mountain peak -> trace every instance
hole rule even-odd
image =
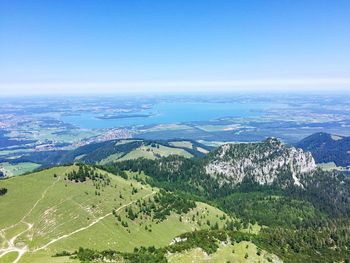
[[[265,143],[274,147],[277,147],[278,148],[282,146],[283,144],[278,138],[274,137],[270,137],[268,138],[264,141]]]
[[[285,186],[289,184],[293,184],[302,187],[301,178],[302,175],[312,173],[316,167],[315,162],[311,154],[302,150],[292,147],[288,147],[279,140],[275,138],[269,138],[262,142],[256,143],[227,144],[220,147],[208,157],[208,161],[205,167],[207,174],[217,178],[222,184],[227,183],[236,185],[243,182],[244,180],[249,179],[261,185],[271,185],[275,183],[279,183]]]

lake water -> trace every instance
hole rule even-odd
[[[151,113],[152,115],[148,117],[135,117],[115,119],[102,119],[96,118],[97,115],[92,113],[83,113],[79,115],[69,116],[62,116],[60,120],[82,128],[92,129],[105,128],[122,127],[138,125],[164,124],[190,122],[197,121],[207,121],[225,117],[246,117],[257,116],[262,114],[267,105],[262,103],[222,103],[200,102],[160,102],[162,103],[155,104],[152,109],[146,110],[138,113]],[[98,115],[100,117],[103,113]]]

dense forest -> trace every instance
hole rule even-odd
[[[333,162],[339,166],[346,166],[350,165],[350,157],[349,153],[350,145],[350,137],[342,137],[325,133],[316,133],[300,141],[296,146],[310,152],[311,152],[317,163],[324,163]]]
[[[169,216],[172,211],[178,214],[184,214],[188,212],[196,206],[195,202],[186,198],[184,198],[179,195],[173,194],[162,190],[153,197],[153,202],[149,203],[144,202],[140,207],[141,213],[151,216],[153,213],[153,218],[159,222],[165,220]]]
[[[156,160],[141,159],[126,161],[103,167],[110,172],[131,171],[138,173],[144,172],[148,176],[147,183],[173,192],[192,200],[205,201],[221,209],[231,215],[241,219],[244,225],[257,223],[264,226],[260,234],[250,238],[259,246],[274,253],[287,262],[323,262],[347,260],[350,258],[349,250],[350,246],[349,240],[350,216],[350,181],[343,174],[336,172],[325,172],[318,169],[310,176],[303,178],[304,188],[291,185],[282,188],[278,183],[268,186],[261,186],[248,179],[235,187],[225,184],[220,184],[218,180],[205,174],[203,167],[204,159],[186,159],[176,155]],[[232,231],[226,228],[225,233]]]

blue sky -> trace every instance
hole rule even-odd
[[[198,0],[146,1],[130,0],[118,1],[60,0],[30,1],[0,0],[0,92],[5,93],[61,93],[143,91],[169,91],[222,90],[229,91],[251,89],[279,89],[350,89],[350,1],[297,0],[291,1],[242,1]]]

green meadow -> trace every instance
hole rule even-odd
[[[196,203],[196,207],[185,214],[177,214],[173,212],[164,220],[160,222],[151,217],[141,216],[133,220],[127,217],[127,208],[137,209],[136,201],[153,202],[153,196],[160,190],[138,182],[131,177],[127,180],[120,177],[98,169],[94,170],[109,179],[109,184],[97,183],[89,179],[84,182],[69,181],[66,177],[67,173],[77,170],[77,166],[73,165],[53,168],[27,175],[13,177],[0,181],[0,188],[7,188],[8,192],[1,197],[0,208],[0,262],[74,262],[67,257],[51,257],[55,254],[64,251],[75,252],[79,247],[92,248],[98,250],[112,249],[131,253],[135,247],[144,246],[153,246],[160,247],[167,246],[177,236],[183,233],[200,229],[209,229],[208,221],[213,226],[216,222],[220,227],[224,223],[219,219],[225,214],[218,209],[203,203]],[[122,222],[126,223],[128,227],[123,226]],[[119,216],[121,221],[117,220]]]
[[[149,145],[145,145],[141,146],[134,150],[128,153],[118,160],[119,161],[129,160],[134,159],[140,158],[151,159],[155,159],[161,157],[166,157],[170,155],[177,155],[189,158],[193,157],[194,156],[185,150],[180,148],[174,148],[165,146],[158,144],[157,143],[157,147],[153,147]]]
[[[269,262],[282,262],[276,256],[265,251],[259,249],[251,242],[245,241],[241,241],[243,242],[233,244],[229,243],[224,243],[220,244],[218,249],[214,254],[209,255],[201,249],[197,248],[181,253],[177,253],[168,255],[168,259],[169,263],[174,263],[178,262],[185,263],[192,263],[190,262],[202,263],[206,262],[217,263],[228,262],[233,263],[254,262],[258,263]]]
[[[28,162],[24,162],[16,164],[11,164],[7,162],[4,163],[0,163],[0,167],[4,172],[6,176],[13,176],[20,175],[25,173],[30,172],[41,166],[39,164]]]

